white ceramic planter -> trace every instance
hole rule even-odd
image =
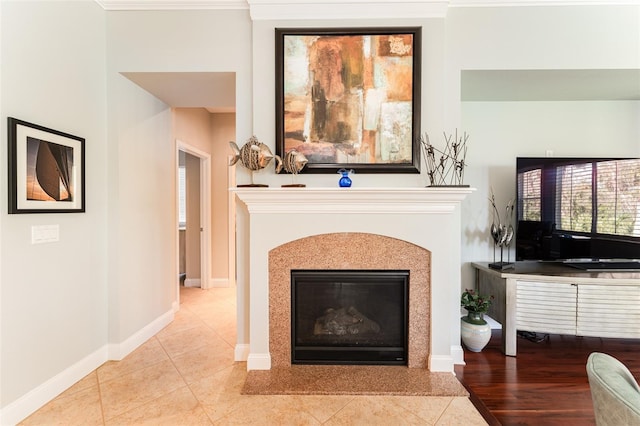
[[[462,342],[467,349],[473,352],[480,352],[488,343],[491,337],[491,326],[485,322],[485,324],[473,324],[465,321],[465,317],[461,317],[461,338]]]

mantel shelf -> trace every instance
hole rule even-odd
[[[230,189],[247,207],[251,213],[267,213],[322,212],[343,213],[352,212],[367,213],[450,213],[469,194],[473,192],[475,188],[463,187],[416,188],[405,187],[391,188],[258,188],[244,187]]]

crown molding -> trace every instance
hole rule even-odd
[[[451,0],[317,0],[247,0],[249,5],[252,20],[305,19],[350,19],[391,19],[414,18],[444,17]]]
[[[251,20],[324,19],[391,19],[414,18],[445,17],[449,7],[497,7],[532,6],[588,6],[601,5],[605,6],[628,5],[640,5],[640,0],[95,0],[104,10],[201,10],[205,9],[216,10],[250,10]]]
[[[209,9],[213,10],[248,9],[249,7],[246,0],[95,0],[103,9],[108,10],[204,10]]]
[[[631,5],[640,5],[640,0],[450,0],[449,7],[499,7],[544,6],[608,6]]]

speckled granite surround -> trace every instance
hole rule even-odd
[[[408,367],[413,368],[427,369],[430,344],[430,252],[423,248],[399,239],[368,233],[332,233],[308,237],[289,242],[273,249],[269,253],[269,345],[272,369],[282,367],[291,367],[291,299],[290,274],[292,269],[370,269],[409,270],[409,316]]]
[[[452,373],[440,372],[431,372],[425,369],[415,369],[398,366],[336,366],[314,365],[295,365],[288,367],[273,368],[270,370],[257,370],[249,371],[241,394],[258,395],[391,395],[416,396],[469,396],[468,392]]]

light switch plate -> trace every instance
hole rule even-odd
[[[38,244],[42,243],[55,242],[59,241],[59,225],[42,225],[32,226],[31,231],[31,240],[32,244]]]

